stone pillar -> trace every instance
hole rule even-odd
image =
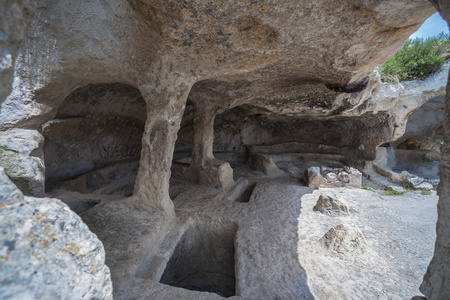
[[[430,300],[439,299],[448,299],[450,292],[450,137],[450,81],[448,80],[446,92],[446,100],[444,126],[445,130],[445,141],[442,153],[439,176],[441,181],[438,190],[439,197],[438,208],[438,219],[436,229],[437,237],[435,245],[434,255],[426,273],[422,284],[420,287],[421,292]],[[446,20],[450,22],[450,2],[446,0],[432,0],[432,2]]]
[[[209,161],[214,159],[213,151],[214,131],[214,125],[215,115],[208,116],[206,113],[202,113],[195,109],[194,112],[194,118],[193,122],[194,136],[192,154],[192,165],[205,165]]]
[[[192,160],[188,174],[201,184],[212,186],[219,189],[223,189],[229,187],[234,183],[233,178],[233,171],[229,163],[215,159],[213,153],[214,129],[214,124],[215,116],[217,113],[215,110],[206,108],[202,105],[196,103],[194,110],[194,118],[193,123],[194,133],[194,137],[192,153]]]
[[[171,167],[174,147],[181,121],[186,100],[191,87],[185,84],[181,84],[177,87],[159,89],[161,92],[150,89],[141,88],[141,92],[147,103],[147,119],[142,140],[142,146],[140,164],[134,189],[134,197],[138,199],[138,203],[151,210],[160,210],[170,215],[174,215],[174,211],[173,204],[169,196],[169,182],[171,174]]]
[[[445,135],[445,140],[440,163],[440,169],[439,174],[440,178],[440,182],[438,190],[439,197],[438,206],[438,219],[436,229],[437,237],[435,245],[434,254],[433,258],[424,277],[423,283],[420,287],[421,292],[430,300],[435,299],[446,299],[450,294],[450,137],[450,80],[447,85],[446,96],[445,117],[444,121]]]

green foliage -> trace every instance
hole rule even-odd
[[[421,194],[424,195],[430,195],[431,194],[431,190],[429,189],[421,189]]]
[[[403,192],[397,191],[391,188],[390,188],[386,190],[384,194],[388,196],[397,196],[402,195],[407,192],[405,191]]]
[[[424,39],[420,39],[408,40],[402,49],[395,54],[390,60],[380,67],[380,74],[383,81],[394,82],[417,79],[423,79],[431,75],[440,70],[445,62],[445,59],[443,55],[450,51],[450,35],[442,33],[439,37]]]
[[[374,189],[370,187],[365,184],[362,184],[362,189],[372,191],[374,191]]]

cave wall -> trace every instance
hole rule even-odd
[[[224,153],[232,153],[244,160],[253,145],[269,145],[287,144],[273,148],[273,154],[288,153],[326,153],[341,154],[358,157],[362,159],[374,159],[376,147],[391,138],[393,133],[389,115],[383,112],[378,115],[366,114],[359,117],[315,118],[298,118],[274,117],[269,115],[255,114],[243,107],[237,107],[226,111],[216,117],[214,128],[215,135],[213,149],[216,154],[222,157]],[[192,119],[192,110],[186,110],[175,148],[175,154],[185,154],[192,152],[192,136],[193,132]],[[296,143],[296,147],[292,148],[292,143]]]
[[[426,150],[435,151],[440,154],[441,143],[444,139],[444,128],[443,128],[445,104],[445,96],[440,96],[429,101],[418,109],[411,113],[409,117],[404,135],[392,144],[392,146],[398,149],[409,150]]]
[[[444,144],[441,150],[441,161],[439,175],[441,180],[438,189],[439,200],[437,209],[438,211],[438,219],[436,229],[437,236],[435,245],[434,254],[423,280],[420,289],[425,296],[429,299],[442,299],[447,297],[450,293],[450,261],[449,257],[450,249],[450,143],[450,80],[447,84],[445,99],[444,129],[445,135]],[[431,0],[448,24],[450,23],[450,4],[448,1]]]
[[[44,158],[47,181],[56,182],[72,179],[85,173],[119,162],[129,160],[140,160],[141,142],[146,116],[146,105],[140,93],[136,88],[123,84],[98,84],[85,86],[74,91],[62,102],[54,119],[44,124],[42,131],[44,138]]]

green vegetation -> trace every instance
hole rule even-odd
[[[397,191],[391,188],[390,188],[386,190],[384,194],[388,196],[397,196],[402,195],[408,191],[402,191],[404,192]]]
[[[390,60],[380,67],[380,74],[383,81],[388,82],[395,82],[418,79],[423,79],[431,75],[440,70],[445,62],[445,56],[450,50],[450,34],[442,34],[438,37],[423,39],[408,40],[402,49],[395,54]]]
[[[431,194],[431,190],[429,189],[421,189],[421,194],[424,195],[430,195]]]
[[[362,189],[372,191],[374,191],[374,189],[370,187],[365,184],[362,184]]]

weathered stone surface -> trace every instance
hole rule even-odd
[[[307,174],[308,186],[311,187],[317,188],[326,183],[326,180],[322,177],[320,173],[320,169],[317,167],[312,167],[307,169]]]
[[[336,174],[332,172],[325,174],[325,178],[327,183],[330,184],[334,184],[337,180],[338,179]]]
[[[322,166],[320,169],[317,167],[313,167],[308,169],[307,174],[308,185],[311,187],[317,187],[321,186],[325,187],[342,187],[349,186],[359,188],[361,188],[362,184],[362,173],[356,169],[351,167],[346,166],[343,168],[331,168]]]
[[[248,163],[250,167],[256,170],[260,170],[261,171],[268,175],[279,175],[283,173],[283,171],[278,168],[271,157],[267,155],[253,153],[249,155]]]
[[[4,171],[4,170],[1,166],[0,168],[0,184],[1,182],[0,189],[0,209],[4,207],[5,205],[17,203],[23,200],[23,193],[12,183]]]
[[[358,171],[358,170],[354,168],[350,168],[350,169],[348,172],[349,176],[349,180],[348,185],[357,188],[361,188],[362,184],[362,173]]]
[[[139,248],[142,243],[159,244],[156,236],[160,236],[174,220],[175,211],[168,192],[172,155],[186,104],[195,106],[195,113],[183,132],[193,131],[193,141],[183,149],[192,152],[191,178],[197,182],[215,185],[233,181],[230,164],[215,161],[213,150],[246,154],[246,149],[254,145],[282,145],[280,154],[290,142],[302,143],[303,152],[333,153],[371,159],[380,143],[398,138],[402,134],[408,113],[441,90],[422,92],[410,107],[406,100],[410,97],[401,86],[382,86],[376,72],[369,74],[375,67],[388,59],[434,10],[426,0],[402,2],[385,0],[374,2],[363,0],[338,2],[326,0],[303,2],[289,0],[277,1],[210,2],[150,1],[139,0],[78,2],[46,0],[41,2],[15,63],[15,75],[12,92],[3,103],[0,113],[0,128],[3,133],[13,128],[40,132],[41,126],[57,116],[59,108],[73,91],[94,84],[124,83],[138,88],[146,104],[145,124],[140,152],[140,163],[132,200],[110,204],[108,215],[96,207],[91,220],[109,243],[109,252],[124,260],[112,261],[118,274],[132,275],[148,248]],[[34,194],[43,193],[42,143],[37,148],[28,144],[20,155],[21,164],[26,164],[24,175],[13,179],[27,192],[30,184]],[[117,224],[106,231],[102,225],[103,218],[126,224],[134,243],[121,242],[119,251],[113,247],[123,228]],[[218,132],[218,148],[214,148],[214,122],[216,115]],[[146,227],[138,227],[157,216],[161,220]],[[346,178],[344,173],[334,184],[343,185]],[[119,252],[134,251],[140,253],[122,257]],[[140,218],[124,218],[125,212],[132,216],[141,212]],[[249,274],[250,282],[262,282],[256,277]],[[264,295],[264,290],[256,289],[252,295]],[[72,111],[78,113],[83,112],[82,104]],[[124,111],[133,111],[126,104]],[[66,117],[71,117],[69,108]]]
[[[42,126],[42,133],[44,137],[45,175],[47,181],[57,182],[74,178],[85,173],[122,161],[139,160],[141,149],[141,143],[146,115],[146,105],[139,90],[126,84],[97,84],[86,86],[76,90],[66,97],[57,112],[55,118]]]
[[[348,214],[348,206],[346,202],[343,198],[339,198],[335,196],[321,194],[316,204],[313,209],[314,211],[318,211],[324,214],[331,216],[347,216]]]
[[[409,115],[405,130],[405,134],[393,143],[390,144],[396,149],[413,150],[431,150],[440,153],[441,143],[444,139],[443,125],[444,119],[445,97],[442,95],[427,102]],[[448,71],[446,67],[442,72]]]
[[[420,287],[421,292],[430,300],[444,299],[450,295],[450,262],[449,258],[450,248],[450,157],[450,83],[447,82],[445,101],[444,127],[445,137],[445,142],[442,151],[440,170],[439,174],[441,182],[438,189],[439,198],[438,207],[438,219],[436,229],[437,236],[435,246],[435,250],[433,258],[424,277],[423,283]],[[441,0],[432,0],[432,2],[447,22],[450,23],[450,2]]]
[[[211,122],[217,113],[246,103],[246,116],[255,115],[255,123],[261,118],[271,124],[278,119],[283,124],[279,126],[286,136],[292,137],[292,129],[284,130],[293,117],[305,117],[298,122],[309,123],[311,117],[330,116],[359,116],[365,112],[362,108],[376,86],[373,80],[366,79],[366,74],[393,54],[407,38],[433,10],[429,3],[417,0],[401,6],[386,0],[374,5],[366,1],[338,4],[325,0],[313,4],[291,1],[260,3],[205,3],[201,1],[189,4],[162,3],[158,4],[145,1],[129,1],[123,5],[118,2],[70,3],[50,0],[42,2],[38,10],[39,18],[34,19],[16,63],[16,77],[13,91],[3,105],[0,115],[0,126],[3,130],[13,127],[38,128],[54,117],[59,106],[70,93],[78,88],[92,84],[118,82],[126,83],[138,88],[147,104],[147,134],[161,132],[161,139],[143,137],[156,145],[143,148],[141,171],[156,174],[161,165],[170,164],[170,159],[159,159],[147,151],[159,149],[170,154],[188,95],[191,103],[207,104],[209,114],[202,116]],[[390,134],[391,125],[385,115],[358,120],[358,126],[347,120],[333,120],[344,128],[374,128],[383,123],[387,129],[381,131],[384,138]],[[372,148],[362,143],[363,137],[342,139],[331,134],[323,140],[331,139],[346,151],[351,146]],[[152,157],[156,160],[147,169],[144,157]],[[334,24],[325,30],[320,29],[325,20]],[[363,138],[376,144],[380,141],[365,134]],[[143,188],[138,175],[136,191]],[[170,165],[164,167],[167,180]],[[298,35],[298,28],[304,28],[302,35]],[[323,136],[313,131],[314,138]],[[222,143],[233,148],[234,139],[232,143]],[[166,194],[165,204],[171,206]],[[154,183],[153,187],[166,186]],[[321,124],[321,129],[330,124]],[[338,29],[342,24],[346,30]]]
[[[422,182],[422,183],[414,187],[417,189],[426,189],[430,190],[434,188],[433,184],[432,184],[428,182]]]
[[[425,179],[410,173],[406,171],[404,171],[400,174],[402,182],[401,180],[401,182],[405,187],[415,189],[433,189],[434,185],[431,183],[435,181],[425,180]]]
[[[349,174],[346,172],[341,172],[339,173],[338,174],[338,180],[342,181],[344,183],[349,183],[350,179]]]
[[[70,210],[67,206],[57,199],[25,197],[18,191],[0,168],[0,221],[2,228],[0,239],[2,246],[0,250],[0,299],[63,299],[67,298],[80,299],[112,299],[112,286],[109,269],[105,264],[105,255],[103,245],[75,213]]]
[[[10,93],[12,88],[14,68],[14,63],[20,46],[25,37],[26,29],[33,17],[37,5],[36,1],[24,0],[5,0],[0,3],[0,87],[0,105]]]
[[[228,162],[224,162],[216,161],[216,163],[212,163],[207,165],[208,166],[203,166],[199,168],[199,183],[212,186],[219,189],[224,189],[230,186],[234,183],[233,178],[233,170]]]
[[[44,168],[42,148],[43,138],[41,134],[35,130],[15,128],[4,132],[0,136],[0,165],[4,168],[6,173],[11,179],[26,195],[44,196]]]
[[[347,226],[343,224],[341,224],[329,230],[319,241],[332,253],[341,254],[364,254],[367,249],[367,243],[360,229],[358,228],[352,228]]]
[[[331,172],[332,172],[333,169],[329,167],[323,166],[321,166],[320,169],[320,173],[321,175],[325,175]]]

